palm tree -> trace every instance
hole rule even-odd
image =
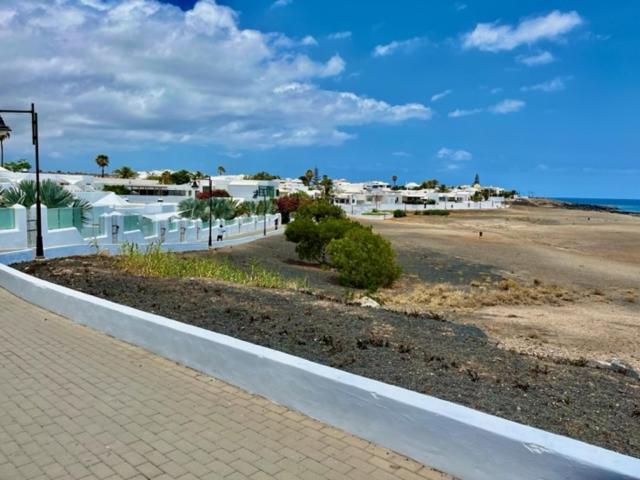
[[[314,177],[314,173],[313,170],[309,169],[305,172],[304,176],[305,176],[307,180],[306,184],[307,186],[311,185],[311,183]]]
[[[96,157],[95,161],[97,165],[101,168],[101,177],[104,177],[104,171],[107,166],[108,168],[109,162],[109,157],[104,154],[100,154]]]
[[[217,175],[220,176],[225,174],[226,173],[226,169],[222,166],[218,166],[217,169]]]
[[[127,166],[123,166],[118,169],[114,170],[113,173],[116,177],[124,179],[136,178],[138,173],[131,168]]]
[[[394,175],[392,176],[393,186],[396,187],[397,179],[398,179],[397,175]]]

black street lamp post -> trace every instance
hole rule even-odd
[[[210,176],[208,177],[209,189],[208,197],[209,215],[209,228],[208,247],[211,248],[213,244],[212,237],[212,195],[213,191],[212,184],[212,177]]]
[[[36,258],[40,258],[44,257],[44,251],[42,233],[41,208],[40,191],[40,176],[39,153],[38,128],[38,115],[32,102],[30,110],[22,110],[0,109],[0,113],[6,113],[27,114],[31,115],[32,135],[32,141],[35,151],[35,165],[36,187]],[[3,141],[10,136],[11,129],[0,119],[0,139]]]
[[[213,245],[212,224],[212,193],[213,191],[212,178],[209,174],[208,179],[209,188],[208,199],[208,204],[209,210],[208,215],[209,219],[208,224],[208,245],[210,249]],[[197,189],[198,185],[197,180],[196,182],[195,178],[192,184],[192,188]]]
[[[10,137],[11,133],[11,129],[7,126],[0,115],[0,167],[4,167],[4,151],[3,142]]]

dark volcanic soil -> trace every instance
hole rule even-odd
[[[95,256],[70,258],[16,265],[21,270],[41,278],[110,300],[306,358],[327,365],[448,400],[516,421],[579,439],[640,458],[640,382],[619,374],[572,365],[552,363],[496,348],[479,329],[423,316],[410,316],[389,311],[350,306],[302,292],[263,289],[195,279],[183,280],[138,277],[118,271],[113,258]]]

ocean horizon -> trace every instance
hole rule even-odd
[[[621,199],[599,198],[586,198],[564,197],[555,197],[552,199],[563,201],[579,204],[592,205],[615,208],[623,212],[640,213],[640,199]]]

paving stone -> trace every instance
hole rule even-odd
[[[397,454],[222,382],[33,306],[0,289],[0,471],[0,479],[37,480],[43,479],[164,480],[250,479],[255,480],[377,479],[446,480],[451,478]]]

